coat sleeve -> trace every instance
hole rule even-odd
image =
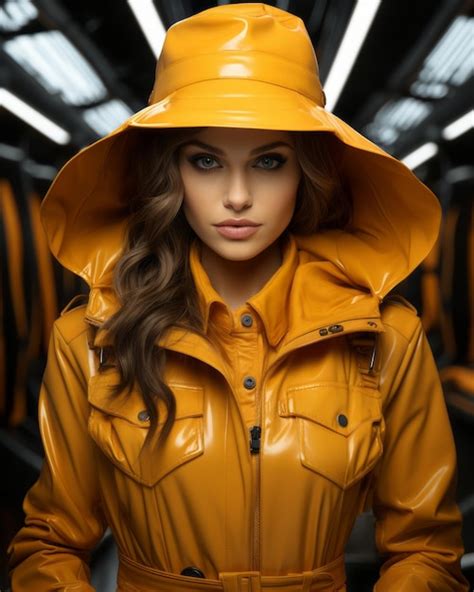
[[[52,330],[46,367],[40,392],[38,414],[40,428],[44,449],[44,460],[39,478],[28,492],[24,500],[25,523],[12,540],[8,549],[10,574],[13,592],[43,592],[57,590],[72,592],[92,591],[88,562],[90,551],[100,540],[106,528],[106,523],[101,508],[92,441],[87,432],[87,380],[76,355],[61,334],[56,322]],[[83,331],[77,340],[87,338]]]
[[[415,327],[411,337],[396,336],[402,341],[403,356],[396,372],[391,369],[392,384],[387,387],[392,394],[384,413],[385,423],[384,454],[377,473],[373,501],[373,508],[376,521],[376,544],[384,560],[374,591],[381,592],[463,592],[470,588],[461,573],[460,561],[463,551],[461,536],[461,517],[455,501],[456,471],[456,457],[454,443],[441,385],[431,350],[419,320],[411,315]],[[394,348],[387,347],[383,353],[387,366],[393,365]]]

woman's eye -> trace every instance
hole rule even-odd
[[[280,155],[277,154],[273,155],[266,155],[260,158],[258,162],[262,162],[264,166],[257,168],[263,168],[267,170],[274,170],[279,168],[286,162],[286,158]]]
[[[217,168],[213,166],[208,166],[213,163],[211,162],[216,162],[216,160],[212,157],[208,155],[203,155],[199,156],[198,154],[198,156],[191,157],[190,162],[200,169],[206,169]],[[197,163],[202,162],[202,166]]]
[[[256,168],[260,168],[266,170],[274,170],[278,169],[286,162],[286,158],[279,154],[270,154],[262,156],[258,159],[257,163],[262,163],[262,166],[256,165]],[[209,155],[196,155],[189,158],[189,161],[197,168],[201,170],[209,170],[220,167],[215,158]],[[212,166],[214,162],[216,166]]]

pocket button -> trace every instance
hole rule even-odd
[[[149,420],[150,418],[150,416],[147,410],[141,410],[137,415],[138,420],[144,422]]]
[[[203,572],[198,568],[193,566],[188,566],[182,570],[180,575],[182,575],[190,577],[194,577],[205,578],[205,576]]]
[[[346,415],[342,414],[340,414],[337,416],[337,420],[340,426],[343,427],[347,427],[348,423],[348,419]]]
[[[244,387],[248,390],[255,388],[256,384],[256,380],[255,378],[251,376],[246,376],[243,382]]]
[[[253,324],[253,320],[252,316],[248,314],[245,314],[241,316],[241,324],[246,327],[251,327]]]

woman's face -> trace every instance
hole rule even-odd
[[[189,224],[205,245],[224,259],[242,261],[254,258],[275,242],[289,224],[294,210],[301,170],[296,157],[293,139],[289,132],[282,131],[211,127],[202,129],[181,147],[179,155],[179,168],[184,186],[184,197],[183,210]],[[244,220],[244,226],[235,227]]]

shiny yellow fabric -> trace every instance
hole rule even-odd
[[[109,523],[123,558],[173,576],[162,590],[177,590],[190,579],[178,574],[189,564],[201,568],[211,586],[224,585],[226,574],[252,570],[263,576],[283,577],[322,568],[341,556],[355,517],[371,499],[377,520],[377,545],[388,558],[375,590],[464,591],[468,588],[460,573],[460,517],[453,500],[455,453],[444,402],[434,362],[416,313],[402,302],[389,302],[381,308],[367,292],[334,285],[322,311],[312,292],[324,286],[325,267],[301,246],[299,238],[290,235],[282,266],[256,296],[234,312],[229,327],[240,334],[237,363],[227,362],[224,350],[232,357],[231,342],[222,347],[193,333],[172,332],[161,344],[169,350],[165,376],[177,399],[177,418],[165,448],[140,451],[147,428],[139,392],[109,400],[106,387],[117,379],[115,369],[97,374],[97,361],[89,349],[86,319],[93,304],[68,311],[55,323],[38,413],[47,458],[40,477],[24,501],[28,524],[17,534],[10,548],[14,590],[90,589],[86,557]],[[380,381],[357,368],[360,362],[345,335],[364,330],[378,333],[377,368]],[[210,310],[210,331],[213,319],[224,320],[224,310],[193,253],[191,258],[199,292]],[[248,427],[254,422],[262,427],[260,454],[250,454]],[[253,335],[238,326],[240,312],[249,311],[257,325]],[[253,400],[245,394],[241,380],[248,372],[257,379]],[[261,368],[266,334],[275,342],[264,372]],[[119,590],[133,590],[133,582],[122,577]],[[338,422],[341,413],[349,420],[345,427]],[[338,309],[347,297],[355,304]],[[261,348],[253,364],[251,354]]]
[[[291,235],[280,240],[282,263],[278,270],[259,292],[235,310],[231,309],[213,287],[200,261],[200,241],[194,241],[190,250],[190,267],[196,287],[205,329],[210,339],[216,347],[229,375],[232,379],[232,387],[238,399],[246,425],[250,427],[257,422],[256,400],[254,391],[246,389],[243,383],[246,376],[252,376],[259,384],[268,364],[272,362],[277,344],[286,332],[287,328],[285,315],[274,315],[273,310],[284,310],[298,262],[297,246],[294,239]],[[250,327],[244,325],[241,318],[245,315],[249,315],[253,321]]]

